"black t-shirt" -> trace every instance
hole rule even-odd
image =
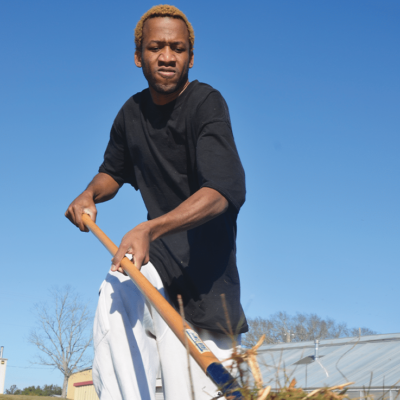
[[[236,221],[239,210],[245,200],[245,176],[233,138],[228,108],[221,94],[210,86],[194,80],[177,99],[163,106],[154,105],[148,88],[136,94],[125,103],[115,119],[103,163],[98,171],[110,175],[118,184],[129,183],[136,189],[140,191],[148,212],[148,219],[154,219],[174,209],[200,188],[207,187],[217,190],[229,201],[229,209],[219,216],[196,228],[157,239],[150,245],[150,260],[157,270],[172,302],[177,309],[177,295],[182,294],[186,319],[195,326],[219,332],[228,330],[221,297],[224,293],[232,329],[238,333],[246,332],[248,327],[240,302],[240,285],[236,262]]]

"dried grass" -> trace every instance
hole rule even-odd
[[[234,351],[231,357],[223,362],[230,361],[230,366],[228,369],[232,376],[236,377],[237,382],[241,386],[240,391],[244,400],[338,400],[349,399],[345,388],[355,382],[349,382],[331,387],[325,387],[317,389],[309,393],[300,388],[296,388],[296,380],[287,378],[287,386],[281,387],[277,390],[271,390],[271,386],[264,385],[259,365],[257,359],[257,352],[259,348],[265,340],[265,334],[260,338],[255,346],[247,350],[236,345],[235,337],[232,333],[232,329],[229,319],[224,294],[221,298],[228,326],[229,332],[224,332],[231,337]],[[236,398],[226,393],[224,397],[228,400]],[[218,399],[218,396],[212,400]]]
[[[271,390],[271,386],[266,386],[263,384],[262,377],[257,359],[257,351],[265,339],[264,334],[253,348],[246,350],[236,347],[230,359],[224,361],[231,360],[230,373],[235,376],[241,387],[240,392],[245,400],[339,400],[347,399],[346,387],[355,382],[349,382],[331,387],[325,387],[317,389],[309,393],[300,388],[296,388],[296,380],[292,379],[288,385],[277,390]],[[233,399],[228,393],[225,396],[227,400]]]

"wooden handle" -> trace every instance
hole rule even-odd
[[[122,268],[130,277],[142,293],[154,307],[181,342],[185,345],[185,335],[186,333],[190,353],[205,373],[207,373],[207,368],[213,363],[219,363],[219,361],[215,356],[204,344],[198,336],[188,325],[183,322],[182,318],[179,314],[158,291],[144,276],[128,258],[124,257],[121,263]],[[83,214],[82,220],[86,227],[94,234],[113,256],[117,253],[118,248],[96,224],[87,214]]]

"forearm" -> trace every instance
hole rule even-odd
[[[199,190],[182,203],[176,208],[170,212],[158,218],[146,222],[150,230],[150,237],[151,241],[163,236],[173,233],[184,231],[194,228],[216,217],[226,211],[228,207],[228,202],[225,197],[215,190],[210,188],[204,187]]]
[[[120,185],[110,176],[104,173],[98,173],[89,184],[84,192],[92,196],[93,200],[96,204],[104,202],[109,200],[113,198],[117,193],[120,187]]]
[[[150,243],[158,238],[166,235],[191,229],[196,227],[216,217],[226,211],[229,205],[227,200],[216,190],[209,188],[201,188],[176,208],[170,212],[162,216],[149,221],[144,222],[135,227],[124,236],[117,252],[113,259],[112,271],[122,271],[120,263],[125,254],[128,253],[133,255],[135,264],[138,269],[149,261]]]

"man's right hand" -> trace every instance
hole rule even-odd
[[[83,232],[89,232],[88,228],[83,224],[82,219],[82,214],[88,214],[94,222],[96,221],[97,211],[93,198],[93,194],[85,190],[82,194],[77,197],[69,206],[65,214],[66,217]]]

